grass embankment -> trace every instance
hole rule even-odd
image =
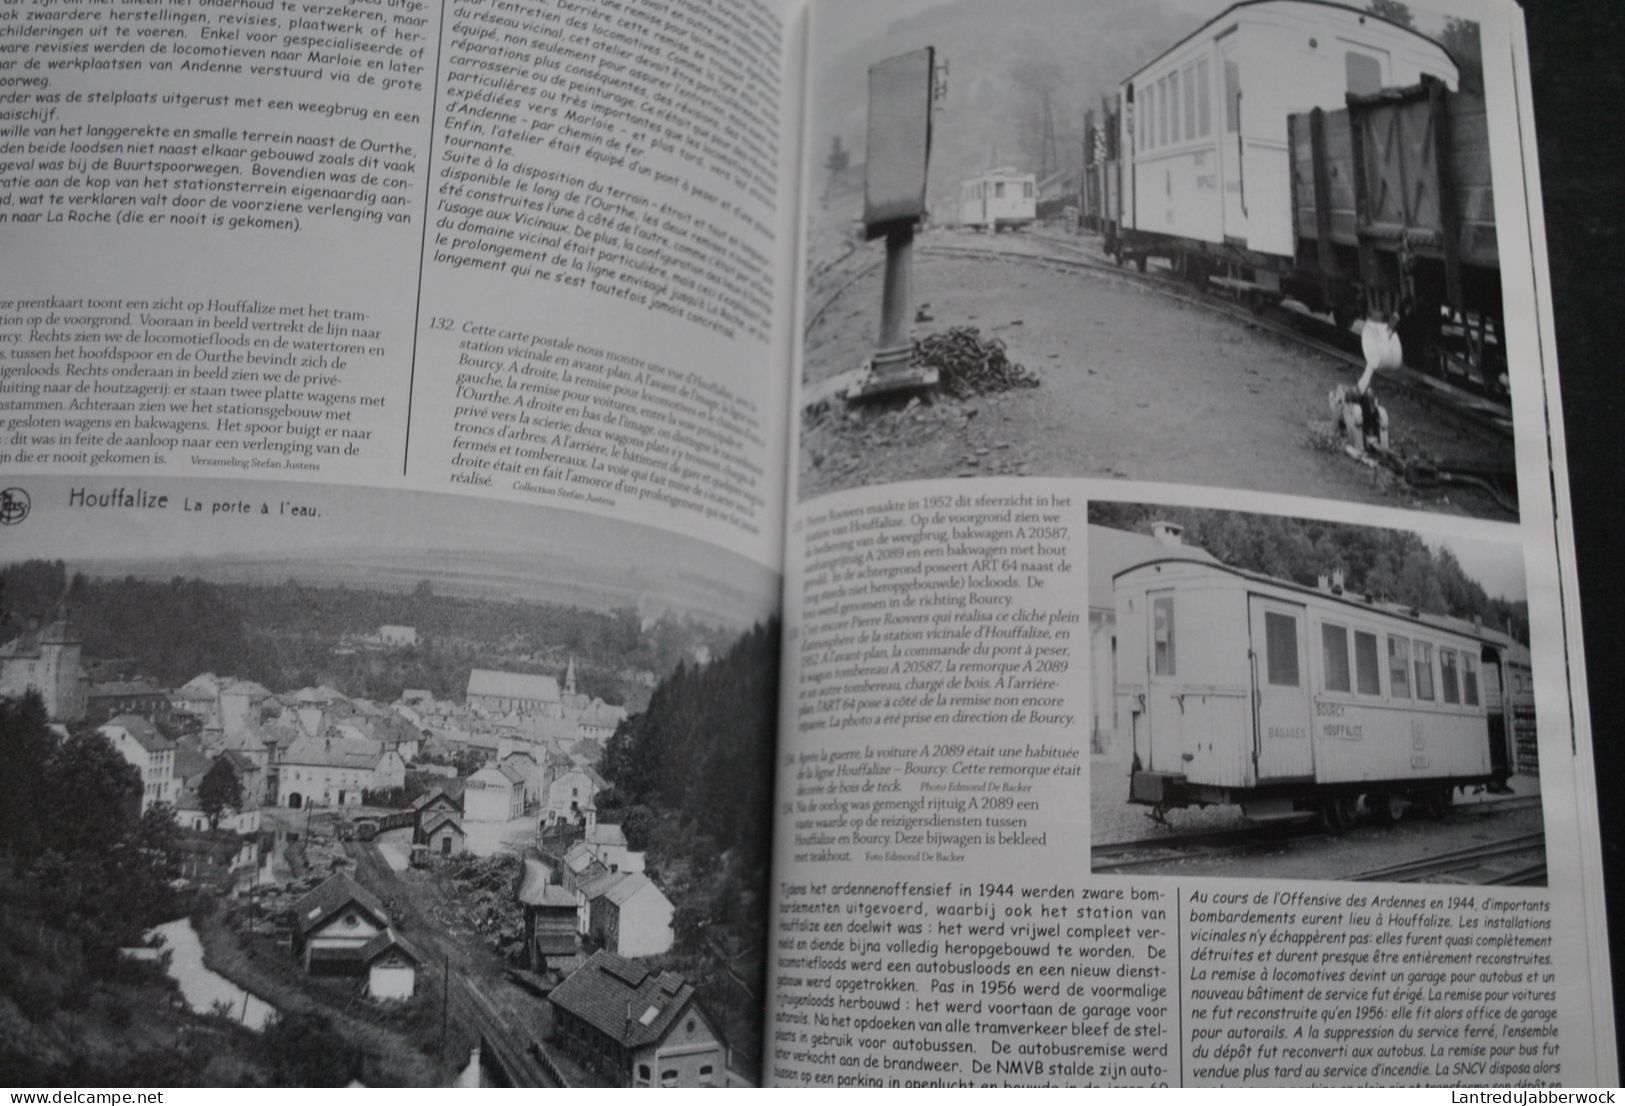
[[[91,949],[32,904],[37,890],[25,882],[0,876],[0,1072],[10,1086],[238,1086],[272,1082],[271,1075],[260,1056],[257,1035],[226,1019],[189,1010],[176,987],[156,963],[127,960],[111,950]]]

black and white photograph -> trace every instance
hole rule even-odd
[[[22,1086],[746,1086],[759,1084],[780,590],[776,573],[711,546],[629,523],[453,496],[278,483],[42,478],[15,489],[0,549],[0,1068]]]
[[[1479,24],[1441,8],[1396,0],[1167,0],[1085,3],[1053,0],[925,0],[874,7],[840,0],[816,7],[807,154],[800,497],[907,479],[992,475],[1064,476],[1221,486],[1509,520],[1518,517],[1511,396],[1513,375],[1535,376],[1540,366],[1508,364]]]
[[[1240,512],[1134,503],[1093,502],[1088,535],[1090,629],[1092,870],[1097,874],[1215,876],[1545,887],[1547,874],[1527,596],[1519,542]]]

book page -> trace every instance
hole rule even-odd
[[[804,12],[791,0],[371,0],[340,4],[308,0],[22,0],[0,6],[0,733],[8,758],[0,793],[1,1081],[10,1086],[723,1087],[760,1083],[796,235]]]
[[[799,430],[790,525],[769,1068],[774,1085],[1329,1085],[1576,1086],[1617,1080],[1583,682],[1556,420],[1521,24],[1512,6],[1166,3],[833,3],[814,8],[809,53]]]
[[[796,5],[749,0],[704,5],[533,3],[276,4],[248,0],[151,8],[108,3],[14,5],[7,21],[0,217],[9,264],[0,281],[7,369],[7,469],[289,479],[448,490],[641,518],[697,536],[726,536],[763,563],[776,562],[782,435],[789,314],[797,103]]]

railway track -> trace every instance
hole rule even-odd
[[[1030,236],[1024,241],[1043,244],[1039,250],[997,248],[973,243],[932,241],[920,248],[919,255],[1024,261],[1111,276],[1150,289],[1168,298],[1252,326],[1360,371],[1364,368],[1363,357],[1352,349],[1352,335],[1346,336],[1320,319],[1281,308],[1259,311],[1217,294],[1197,292],[1191,285],[1157,269],[1142,272],[1093,255],[1068,241],[1042,236]],[[1509,408],[1409,368],[1384,374],[1384,381],[1398,386],[1409,395],[1450,416],[1468,428],[1495,441],[1511,442],[1513,426]],[[843,292],[871,269],[867,266],[834,291],[817,313],[820,318]]]
[[[1342,878],[1361,881],[1418,882],[1515,886],[1544,885],[1547,873],[1544,834],[1537,832],[1451,851],[1398,864],[1359,872]]]
[[[1306,821],[1143,838],[1097,845],[1092,850],[1092,871],[1096,874],[1126,873],[1186,860],[1241,856],[1257,850],[1330,838],[1334,836],[1306,817]],[[1486,817],[1540,805],[1539,798],[1519,798],[1453,808],[1447,819],[1452,821]],[[1538,876],[1530,872],[1530,882],[1543,882],[1545,873],[1543,851]],[[1356,875],[1354,879],[1387,877]],[[1542,834],[1529,835],[1541,840]],[[1423,865],[1427,861],[1407,862]]]

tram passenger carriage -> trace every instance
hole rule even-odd
[[[1360,798],[1381,821],[1398,818],[1409,804],[1438,815],[1450,806],[1456,788],[1478,786],[1503,791],[1513,770],[1515,646],[1477,631],[1473,624],[1397,610],[1332,588],[1321,590],[1202,560],[1169,556],[1125,569],[1114,577],[1118,653],[1116,691],[1132,730],[1130,801],[1157,809],[1239,803],[1249,817],[1265,820],[1316,810],[1331,829],[1342,829],[1355,818]]]
[[[1000,229],[1020,229],[1036,220],[1037,204],[1037,183],[1035,174],[1020,172],[1013,167],[999,167],[964,181],[960,186],[959,223],[963,226],[995,232]]]
[[[1163,258],[1195,284],[1213,283],[1260,307],[1289,296],[1347,326],[1361,313],[1401,316],[1409,362],[1493,395],[1505,395],[1501,296],[1488,156],[1488,127],[1482,95],[1458,93],[1459,67],[1445,47],[1413,29],[1358,8],[1319,0],[1243,0],[1120,82],[1116,106],[1115,207],[1102,218],[1108,253],[1144,268],[1149,257]]]

